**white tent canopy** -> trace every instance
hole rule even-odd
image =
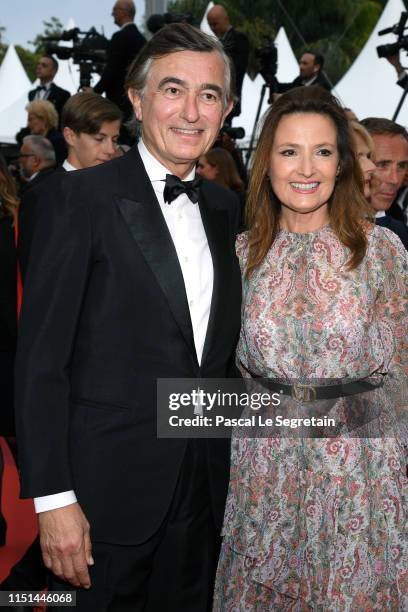
[[[278,63],[277,78],[279,82],[291,82],[299,75],[299,67],[298,62],[288,39],[285,29],[282,26],[279,30],[275,40],[278,52]]]
[[[9,45],[6,53],[0,68],[0,90],[1,94],[0,99],[0,112],[11,105],[20,98],[22,94],[27,92],[31,86],[31,83],[15,50],[14,45]]]
[[[25,109],[28,102],[28,90],[10,105],[0,111],[0,142],[7,143],[16,143],[15,136],[19,130],[27,124],[27,112]]]
[[[362,50],[350,68],[336,86],[333,91],[340,99],[345,106],[351,108],[360,119],[370,116],[382,117],[391,119],[393,115],[403,91],[396,83],[397,78],[394,68],[383,58],[378,58],[376,50],[377,46],[396,42],[396,35],[390,34],[379,37],[378,31],[391,26],[399,21],[401,12],[406,10],[402,0],[389,0],[376,26]],[[397,121],[408,126],[408,99],[400,112]]]
[[[213,2],[209,2],[209,3],[206,10],[200,25],[200,29],[205,33],[210,35],[215,36],[208,23],[207,16],[209,11],[215,6]]]

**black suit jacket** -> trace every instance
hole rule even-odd
[[[135,24],[131,24],[116,32],[111,38],[108,49],[107,63],[100,80],[94,87],[94,91],[99,94],[106,93],[106,97],[116,104],[124,113],[126,118],[130,113],[131,107],[124,90],[124,84],[127,70],[130,64],[144,45],[146,41],[144,37],[139,31]]]
[[[283,93],[297,87],[303,86],[303,80],[299,75],[290,83],[278,83],[278,93]],[[319,73],[317,77],[311,86],[319,86],[329,91],[333,88],[323,73]]]
[[[17,332],[17,260],[12,216],[1,216],[0,221],[0,277],[1,281],[0,300],[0,436],[15,436],[13,396],[13,368],[15,355]]]
[[[384,215],[386,216],[376,218],[376,224],[385,227],[389,229],[393,232],[398,235],[406,250],[408,250],[408,229],[403,222],[399,221],[388,215]]]
[[[201,367],[198,365],[184,283],[176,252],[158,203],[136,147],[123,157],[91,169],[55,174],[45,193],[35,188],[29,192],[36,222],[20,229],[21,244],[30,243],[29,249],[22,248],[20,259],[24,280],[24,294],[16,362],[16,402],[23,497],[40,496],[74,489],[92,528],[92,538],[106,542],[127,544],[145,541],[158,529],[170,505],[186,446],[185,439],[156,439],[156,378],[226,377],[234,368],[234,351],[240,327],[240,273],[234,246],[238,214],[235,195],[210,182],[203,182],[199,205],[214,265],[214,282],[210,316]],[[228,483],[229,445],[227,440],[206,441],[214,518],[220,529]]]
[[[60,118],[63,107],[71,95],[68,91],[61,88],[53,83],[51,83],[50,90],[47,98],[45,98],[55,106]],[[33,88],[28,95],[29,101],[33,100],[37,90]]]
[[[225,51],[229,56],[234,66],[235,80],[235,92],[238,98],[241,98],[243,80],[247,69],[249,54],[249,41],[245,34],[234,29],[235,28],[230,28],[221,40]],[[233,112],[234,116],[240,115],[240,103],[239,101]]]

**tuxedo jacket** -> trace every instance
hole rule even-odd
[[[144,542],[158,529],[169,507],[185,451],[186,439],[156,439],[156,378],[225,377],[235,372],[234,352],[239,333],[241,278],[234,245],[239,213],[235,195],[210,182],[204,182],[198,202],[213,262],[214,280],[210,314],[201,365],[197,361],[192,328],[183,278],[172,239],[136,147],[123,157],[93,168],[67,173],[57,173],[47,181],[47,190],[33,189],[27,194],[36,220],[20,230],[21,251],[20,256],[24,286],[16,362],[16,409],[23,497],[42,496],[73,489],[91,525],[93,540],[124,544]],[[206,440],[213,517],[220,529],[228,483],[229,447],[228,440]]]
[[[289,83],[278,83],[278,88],[277,93],[283,93],[297,87],[303,86],[303,79],[299,76]],[[316,79],[311,86],[319,86],[331,92],[332,87],[328,80],[323,73],[319,73]]]
[[[0,300],[0,436],[15,436],[13,396],[13,367],[15,355],[17,332],[17,261],[13,220],[12,216],[1,216],[0,221],[0,277],[1,281]]]
[[[54,83],[51,83],[49,93],[47,99],[49,101],[54,105],[60,118],[63,107],[67,101],[71,96],[69,92],[58,86]],[[36,93],[37,89],[32,89],[28,94],[29,101],[33,100]]]
[[[131,24],[116,32],[112,37],[109,44],[107,56],[107,63],[99,81],[94,87],[94,91],[99,94],[106,93],[106,97],[113,102],[124,112],[125,116],[129,114],[131,107],[124,90],[124,83],[128,67],[146,42],[145,38],[139,31],[135,24]]]

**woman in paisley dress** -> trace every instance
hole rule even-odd
[[[268,378],[272,388],[283,388],[281,409],[295,405],[307,411],[310,396],[299,394],[298,382],[312,385],[313,399],[327,401],[336,415],[356,404],[380,416],[365,428],[365,437],[340,432],[336,437],[249,437],[236,430],[233,437],[230,481],[214,600],[214,612],[275,611],[365,612],[408,610],[408,572],[407,387],[408,280],[407,255],[397,235],[368,221],[371,214],[363,195],[363,179],[353,147],[346,116],[336,100],[327,92],[310,86],[289,91],[274,104],[265,120],[255,155],[248,197],[248,231],[237,238],[237,251],[243,274],[242,328],[236,357],[243,376]],[[356,393],[354,385],[365,385],[363,393]]]

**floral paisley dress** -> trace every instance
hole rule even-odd
[[[282,610],[300,611],[315,610],[323,612],[408,610],[408,481],[406,476],[408,431],[406,425],[408,352],[407,255],[398,237],[384,228],[375,226],[369,231],[367,254],[355,270],[347,271],[348,249],[341,244],[329,225],[316,232],[300,234],[280,230],[263,263],[244,282],[241,334],[236,359],[248,371],[262,377],[285,379],[339,379],[349,381],[379,375],[386,381],[382,388],[373,391],[372,403],[393,418],[393,436],[360,438],[247,438],[235,433],[232,442],[231,474],[223,532],[224,539],[217,574],[213,611],[224,612]],[[238,236],[237,252],[244,275],[248,251],[247,234]]]

